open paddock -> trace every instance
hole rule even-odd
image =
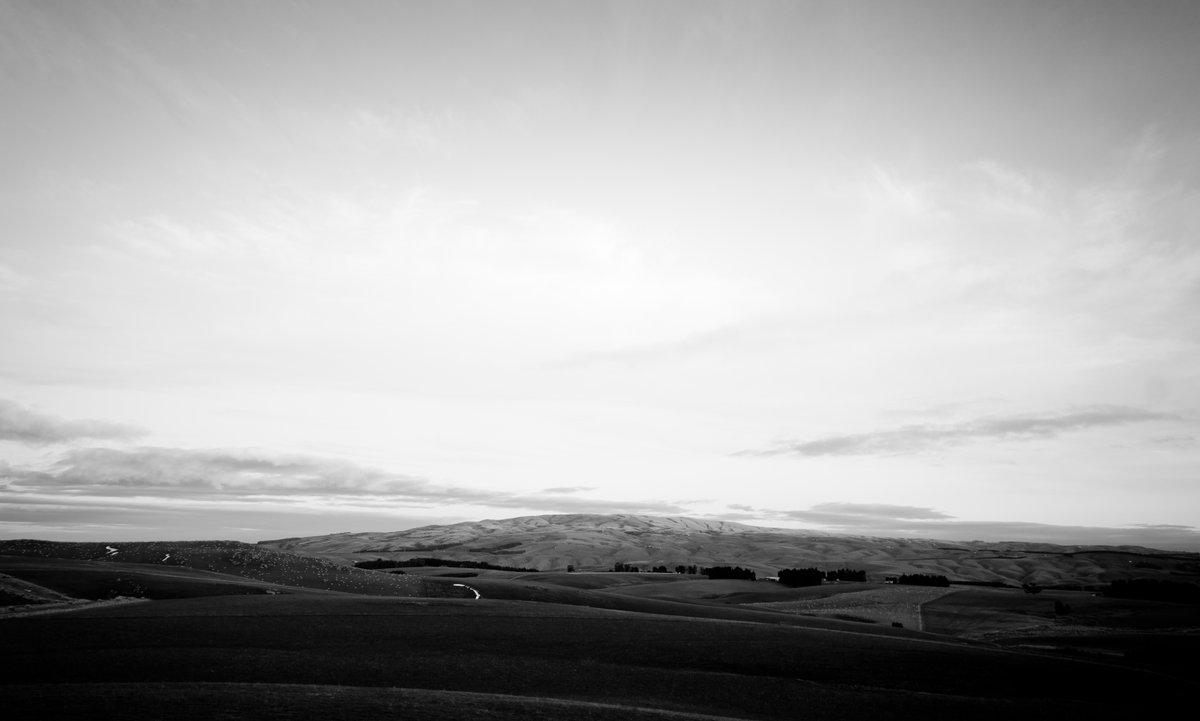
[[[331,686],[384,699],[405,688],[452,694],[501,694],[518,709],[551,704],[599,704],[680,714],[762,719],[835,719],[962,715],[977,719],[1021,718],[1111,718],[1193,698],[1196,687],[1119,668],[903,636],[787,625],[679,617],[520,601],[394,598],[300,593],[284,596],[225,596],[161,601],[2,621],[6,675],[0,686],[7,708],[26,715],[35,709],[44,715],[91,695],[105,701],[90,718],[130,718],[101,709],[153,710],[157,698],[185,698],[204,689],[213,692],[216,704],[253,705],[255,694],[280,697],[278,684],[306,686],[308,696]],[[446,718],[445,712],[476,707],[465,695],[438,714],[433,706],[405,718]],[[342,717],[385,717],[384,708],[350,704]],[[284,702],[275,718],[296,718],[300,708]],[[180,705],[174,718],[207,718]],[[598,710],[596,718],[619,718],[616,712]]]
[[[947,588],[895,585],[889,584],[796,600],[752,604],[756,608],[762,608],[786,613],[801,614],[884,624],[900,623],[906,628],[922,630],[922,605],[953,591]]]

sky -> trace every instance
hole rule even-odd
[[[1125,544],[1200,551],[1200,3],[1186,2],[640,2],[0,2],[0,467],[0,538],[71,540],[269,539],[551,513],[683,515],[855,535]]]

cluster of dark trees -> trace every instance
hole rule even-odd
[[[865,582],[867,579],[865,570],[857,570],[846,568],[840,568],[838,569],[825,572],[825,580],[832,582],[842,581],[853,582]]]
[[[143,598],[147,595],[148,589],[144,586],[134,581],[118,577],[111,585],[105,595],[106,598],[113,599],[120,597]]]
[[[897,577],[895,583],[902,585],[933,586],[934,587],[949,587],[950,583],[947,577],[943,575],[933,574],[905,574]]]
[[[355,562],[355,567],[374,570],[420,567],[443,567],[466,568],[508,571],[526,573],[538,572],[537,569],[523,568],[497,565],[476,561],[468,561],[445,559],[423,557],[404,560],[391,560],[379,559]]]
[[[694,575],[702,573],[704,570],[695,565],[676,565],[673,570],[664,565],[652,566],[649,572],[654,573],[663,573],[690,574]],[[638,573],[642,572],[641,567],[623,562],[619,561],[614,564],[613,572],[629,572]]]
[[[716,566],[718,567],[704,568],[700,569],[700,573],[706,576],[711,580],[731,579],[738,580],[757,580],[756,573],[751,569],[744,569],[739,566],[734,567],[726,566]]]
[[[823,583],[825,576],[823,572],[816,568],[810,568],[796,569],[783,569],[779,570],[777,575],[780,583],[792,587],[818,586]]]
[[[1200,586],[1191,583],[1150,579],[1139,578],[1127,580],[1117,580],[1101,592],[1108,597],[1133,599],[1165,601],[1179,603],[1200,604]]]
[[[805,568],[801,569],[781,569],[778,573],[779,582],[785,585],[794,587],[813,586],[820,585],[824,582],[850,581],[857,582],[863,582],[867,580],[866,571],[844,568],[828,571],[822,571],[816,568]]]

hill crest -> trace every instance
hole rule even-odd
[[[840,536],[807,530],[768,528],[716,520],[624,514],[561,514],[433,525],[393,532],[352,533],[262,541],[262,546],[351,563],[362,560],[432,557],[550,570],[604,571],[621,562],[649,570],[654,567],[738,565],[772,576],[781,568],[817,567],[826,570],[847,567],[863,570],[876,579],[904,573],[933,573],[964,581],[1077,586],[1095,585],[1135,576],[1200,578],[1200,554],[1160,551],[1138,547],[1064,546],[1042,543],[958,541]]]

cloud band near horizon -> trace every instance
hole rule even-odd
[[[1063,525],[1022,521],[994,521],[964,520],[931,508],[870,503],[830,502],[815,505],[807,509],[775,510],[736,505],[728,506],[735,511],[722,517],[728,520],[771,522],[787,521],[819,526],[835,534],[895,538],[928,538],[960,541],[1037,542],[1061,545],[1082,545],[1135,546],[1200,551],[1200,534],[1194,526],[1174,524],[1132,524],[1122,527]]]
[[[0,398],[0,441],[10,441],[33,446],[42,446],[81,440],[132,440],[148,435],[146,430],[133,426],[97,420],[70,420],[37,411],[10,400]]]
[[[781,441],[775,448],[741,451],[734,455],[757,456],[793,455],[802,457],[835,456],[902,455],[955,446],[982,440],[1013,441],[1051,439],[1063,433],[1081,431],[1096,428],[1157,421],[1181,420],[1176,414],[1119,406],[1099,405],[1065,411],[985,417],[948,425],[917,424],[867,433],[832,435],[806,440]]]

